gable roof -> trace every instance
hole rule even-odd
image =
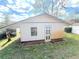
[[[57,18],[57,17],[52,16],[45,13],[40,15],[39,15],[32,17],[31,17],[27,19],[22,20],[21,22],[45,22],[58,23],[66,23],[66,22],[62,20]]]
[[[45,13],[40,15],[39,15],[28,18],[14,23],[12,24],[7,25],[0,28],[1,29],[15,24],[25,22],[25,23],[28,22],[44,22],[57,23],[63,23],[67,25],[68,25],[68,23],[62,20],[57,18],[57,17],[52,16]]]
[[[79,23],[79,19],[73,19],[65,21],[71,25],[75,24],[76,22],[76,24]]]

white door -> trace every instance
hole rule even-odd
[[[46,26],[45,29],[45,41],[47,42],[51,41],[51,27],[50,26]]]

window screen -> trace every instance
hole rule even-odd
[[[37,36],[37,27],[31,27],[31,36]]]

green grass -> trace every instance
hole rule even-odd
[[[6,41],[7,43],[7,39],[2,39],[4,40],[0,40],[0,48]]]
[[[10,42],[8,42],[8,39],[6,39],[0,40],[0,50],[4,49],[5,48],[14,42],[20,37],[18,36],[14,36],[16,37],[12,37]]]
[[[44,43],[29,46],[21,44],[20,42],[16,41],[11,44],[4,49],[0,51],[0,59],[79,59],[79,39],[78,41],[79,36],[78,38],[79,35],[77,35],[65,33],[65,38],[63,39],[66,39],[62,42],[54,43],[48,43],[42,44]]]
[[[74,34],[70,33],[72,34],[68,33],[65,33],[65,37],[68,38],[72,39],[79,40],[79,35],[78,34]]]

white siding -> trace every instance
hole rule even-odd
[[[24,41],[30,41],[37,40],[41,40],[45,39],[45,27],[47,26],[51,26],[51,33],[52,35],[53,31],[61,29],[62,31],[63,29],[63,24],[61,23],[25,23],[20,26],[21,32],[21,42]],[[31,27],[37,27],[37,36],[31,36]]]
[[[79,34],[79,26],[72,26],[72,33]]]

